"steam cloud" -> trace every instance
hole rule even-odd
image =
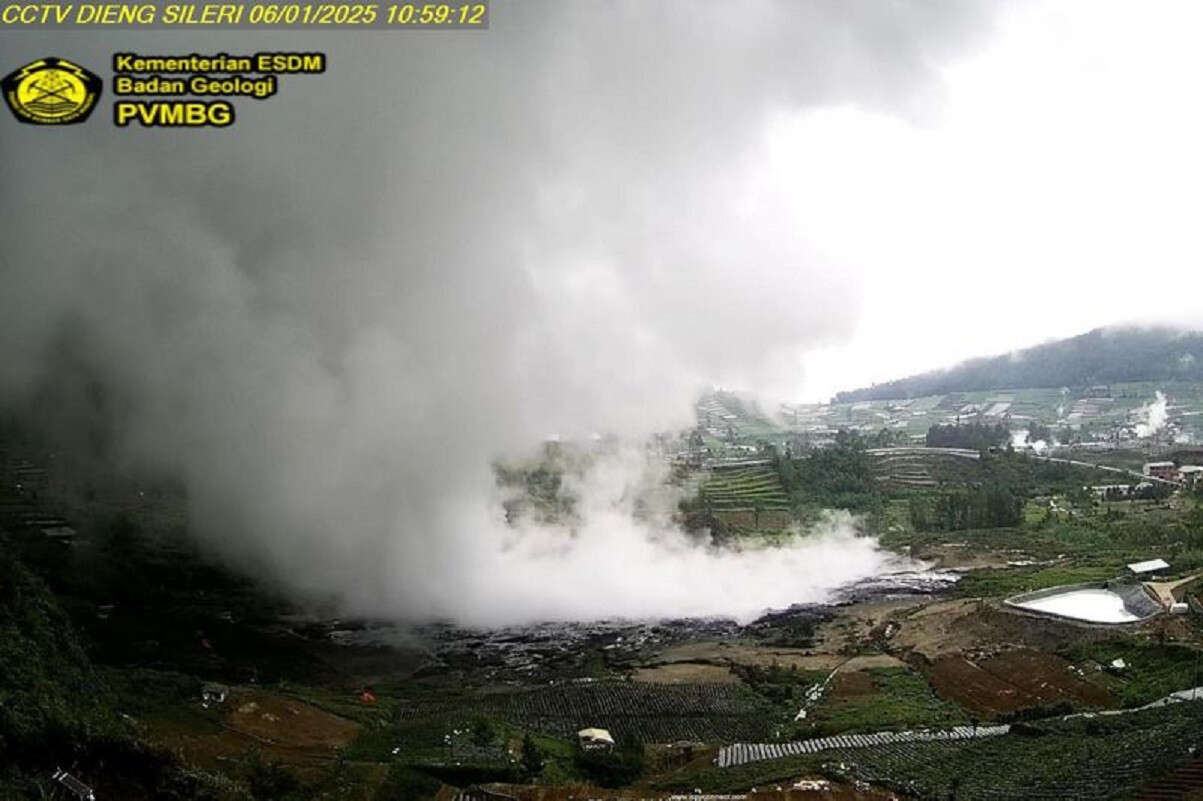
[[[504,525],[489,460],[528,448],[552,431],[569,438],[610,430],[631,438],[691,424],[694,391],[706,382],[764,388],[796,365],[800,351],[846,337],[856,319],[857,276],[821,247],[821,236],[781,210],[783,188],[764,170],[762,128],[774,114],[810,107],[856,104],[921,123],[939,111],[936,67],[985,26],[980,9],[964,2],[891,4],[853,3],[694,3],[496,3],[487,34],[290,33],[287,38],[99,32],[53,35],[59,53],[104,72],[112,52],[170,53],[326,49],[332,66],[324,76],[286,77],[276,99],[240,102],[238,124],[222,132],[115,130],[101,118],[63,131],[4,125],[6,158],[1,163],[0,399],[10,408],[38,407],[69,430],[103,430],[110,458],[177,476],[187,488],[193,528],[206,545],[301,592],[337,597],[352,611],[416,618],[442,615],[477,624],[620,615],[739,614],[821,597],[834,585],[881,570],[889,560],[838,515],[789,549],[725,554],[691,547],[666,523],[634,523],[621,499],[632,472],[622,459],[586,478],[586,522],[574,534]],[[42,57],[49,40],[0,34],[7,64]]]
[[[1151,437],[1165,427],[1168,419],[1168,405],[1164,393],[1158,390],[1153,401],[1143,406],[1136,413],[1142,415],[1144,419],[1136,424],[1135,429],[1137,437],[1142,438]]]

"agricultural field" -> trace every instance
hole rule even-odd
[[[870,732],[916,728],[948,728],[965,723],[968,718],[964,709],[938,695],[922,674],[909,667],[836,672],[827,691],[808,712],[807,718],[794,724],[792,737],[798,739],[853,732]]]
[[[1200,745],[1199,723],[1203,720],[1203,703],[1182,703],[1174,706],[1110,718],[1081,718],[1025,725],[1007,735],[976,740],[896,743],[873,747],[836,749],[822,753],[749,763],[734,768],[705,770],[692,776],[698,788],[711,793],[731,792],[737,788],[770,785],[800,774],[820,773],[865,781],[890,788],[906,797],[976,799],[988,801],[1043,799],[1063,801],[1131,798],[1143,786],[1186,761]]]
[[[776,511],[789,511],[789,498],[785,493],[777,473],[769,467],[716,469],[701,486],[700,491],[703,501],[718,510],[757,508]]]
[[[721,742],[764,737],[771,722],[769,705],[744,686],[729,683],[715,684],[669,685],[632,682],[598,682],[581,684],[564,684],[550,688],[492,695],[481,698],[480,709],[490,715],[525,729],[562,737],[572,737],[582,726],[582,721],[608,730],[616,736],[632,737],[644,742]]]
[[[973,661],[962,656],[950,654],[943,655],[925,669],[926,676],[937,693],[982,719],[995,719],[1020,710],[1044,707],[1088,708],[1106,708],[1112,704],[1113,698],[1106,688],[1090,682],[1076,671],[1071,663],[1055,655],[1026,649],[1020,649]]]
[[[765,466],[715,469],[710,472],[709,477],[699,485],[698,504],[712,512],[725,525],[742,530],[779,530],[787,528],[792,521],[790,501],[775,470]]]

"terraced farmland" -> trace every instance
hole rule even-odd
[[[723,469],[715,470],[701,488],[702,497],[715,510],[759,509],[777,511],[789,511],[790,503],[777,474],[772,468],[763,466]]]
[[[868,452],[873,459],[873,472],[878,481],[890,490],[911,490],[937,487],[942,481],[950,479],[961,479],[972,472],[976,466],[974,462],[980,458],[977,452],[958,449],[943,449],[920,447],[900,447],[873,450]]]
[[[785,529],[792,523],[791,504],[774,469],[763,466],[716,469],[700,488],[700,497],[724,524],[740,529],[773,531]]]

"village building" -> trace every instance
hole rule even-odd
[[[1142,471],[1144,475],[1168,481],[1179,481],[1179,472],[1177,466],[1171,461],[1159,461],[1155,462],[1144,463]]]
[[[609,750],[613,748],[615,743],[611,735],[607,730],[599,728],[586,728],[578,731],[578,741],[581,748],[585,750]]]
[[[1203,475],[1203,466],[1199,465],[1183,465],[1178,470],[1180,478],[1186,485],[1193,488],[1198,484],[1201,475]]]
[[[202,703],[206,708],[211,705],[218,705],[223,703],[228,699],[229,690],[227,686],[215,683],[207,683],[202,686]]]
[[[1148,580],[1157,576],[1170,568],[1169,564],[1161,559],[1153,559],[1126,565],[1127,569],[1133,576],[1144,580]]]

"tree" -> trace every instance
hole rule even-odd
[[[487,719],[479,718],[474,722],[472,737],[474,743],[478,746],[482,747],[487,746],[492,743],[495,737],[495,732],[491,724]]]
[[[609,751],[578,749],[576,753],[576,767],[584,774],[603,787],[618,787],[630,784],[642,775],[645,763],[644,745],[634,737],[622,736],[614,749]]]
[[[926,436],[926,446],[931,447],[946,447],[982,450],[999,446],[1010,440],[1010,433],[1006,426],[1000,423],[992,425],[975,421],[966,424],[944,425],[937,424],[930,427]]]
[[[1027,442],[1032,443],[1040,441],[1052,442],[1052,431],[1050,427],[1033,419],[1028,426],[1028,432],[1026,438]]]
[[[544,761],[543,755],[531,736],[528,732],[523,738],[521,752],[521,763],[524,774],[528,780],[538,775],[542,772]]]

